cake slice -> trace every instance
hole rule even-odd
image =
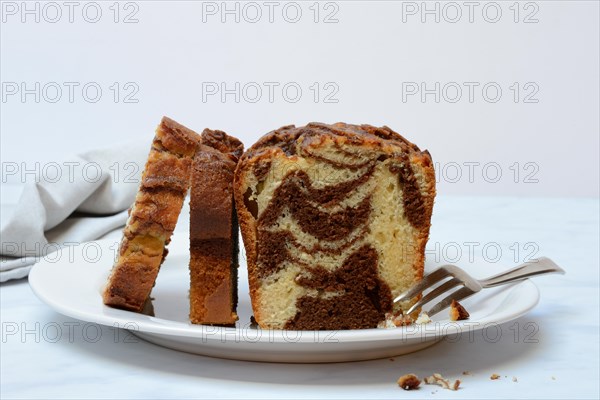
[[[425,246],[428,238],[435,192],[435,176],[430,155],[388,128],[362,125],[312,123],[302,127],[287,126],[267,134],[243,155],[236,171],[234,188],[239,220],[247,257],[251,300],[255,319],[261,328],[309,330],[374,328],[385,319],[386,313],[397,312],[391,300],[423,277]],[[396,305],[406,311],[410,303]]]
[[[238,318],[236,313],[237,301],[238,237],[238,226],[233,197],[233,178],[237,162],[243,151],[243,144],[238,140],[220,131],[213,131],[206,129],[202,134],[202,143],[195,157],[192,168],[190,208],[190,321],[195,324],[234,325]]]
[[[104,304],[114,307],[137,312],[141,312],[155,282],[159,269],[167,254],[166,246],[169,242],[174,229],[189,186],[192,161],[200,141],[200,135],[164,116],[157,129],[141,180],[140,186],[123,233],[118,255],[103,293]]]

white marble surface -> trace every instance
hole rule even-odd
[[[456,263],[483,262],[482,248],[488,242],[488,259],[495,258],[494,249],[502,249],[502,259],[483,268],[480,278],[516,263],[513,259],[517,247],[521,261],[538,246],[537,255],[548,255],[567,271],[566,275],[541,277],[534,280],[541,292],[541,301],[533,311],[516,321],[501,326],[501,338],[494,343],[477,333],[472,340],[465,336],[458,342],[443,341],[427,350],[396,358],[344,364],[302,365],[256,363],[216,359],[186,354],[162,348],[128,336],[126,332],[84,323],[57,314],[34,297],[25,279],[0,285],[1,322],[2,326],[0,378],[1,398],[362,398],[599,398],[599,199],[543,199],[482,197],[478,198],[438,197],[431,236],[429,257],[441,256],[454,262],[455,250],[460,247],[463,255]],[[397,377],[410,371],[422,377],[437,371],[448,377],[459,377],[463,382],[458,393],[432,386],[422,386],[419,391],[405,392],[395,384]],[[493,382],[488,378],[493,372],[502,376]],[[474,260],[469,259],[469,246],[474,249]],[[472,375],[462,376],[464,370],[471,371]]]

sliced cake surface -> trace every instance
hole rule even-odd
[[[157,128],[138,191],[123,233],[118,255],[103,293],[104,304],[140,313],[154,285],[160,266],[167,254],[166,246],[169,242],[174,229],[189,186],[192,161],[200,141],[199,134],[164,116]]]
[[[213,131],[206,129],[202,134],[202,143],[195,157],[192,168],[190,210],[190,322],[197,324],[233,325],[238,318],[236,313],[237,299],[238,240],[238,225],[233,196],[233,178],[238,159],[243,151],[243,144],[238,140],[220,131]]]
[[[362,125],[312,123],[302,127],[287,126],[267,134],[245,153],[238,164],[235,180],[235,194],[239,220],[247,257],[251,299],[255,319],[262,328],[285,329],[343,329],[374,328],[385,319],[385,313],[393,311],[393,298],[422,278],[425,246],[428,238],[435,191],[435,176],[430,155],[388,128]]]

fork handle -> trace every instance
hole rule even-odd
[[[527,262],[509,270],[501,273],[480,281],[481,284],[484,288],[496,286],[526,279],[531,276],[552,273],[559,273],[564,275],[565,271],[547,257],[541,257],[528,262]]]

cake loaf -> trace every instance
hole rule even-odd
[[[195,324],[232,325],[238,320],[236,312],[237,302],[238,243],[238,225],[233,196],[233,178],[237,162],[243,151],[243,144],[237,139],[227,135],[223,132],[206,129],[202,134],[202,144],[199,148],[192,165],[190,211],[190,321]]]
[[[423,274],[425,246],[428,238],[435,193],[435,176],[430,155],[387,127],[378,128],[367,125],[311,123],[304,127],[285,126],[264,136],[242,156],[235,175],[235,195],[241,232],[246,250],[251,300],[255,319],[261,328],[306,330],[374,328],[385,319],[385,313],[394,311],[393,298],[421,279]],[[410,304],[399,304],[400,309],[406,309]]]
[[[167,254],[166,246],[169,242],[174,229],[189,186],[192,161],[200,141],[200,135],[164,116],[157,128],[138,191],[123,233],[118,256],[112,270],[103,294],[104,303],[113,307],[140,312],[154,285],[159,269]]]

